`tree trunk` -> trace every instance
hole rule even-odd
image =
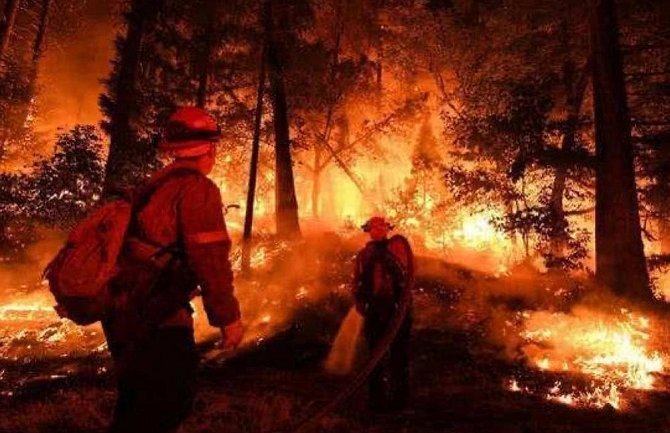
[[[207,54],[203,53],[203,63],[199,65],[200,69],[198,83],[198,87],[196,101],[196,106],[200,108],[205,108],[207,104],[207,100],[209,84],[210,67],[211,59],[211,48],[205,48],[206,53]],[[212,44],[207,43],[208,47]]]
[[[319,209],[321,190],[321,175],[323,170],[321,166],[322,165],[321,156],[321,147],[317,144],[314,149],[314,156],[312,176],[312,192],[311,196],[312,206],[312,215],[314,219],[319,219],[320,215]]]
[[[655,195],[656,197],[651,203],[657,215],[658,233],[661,254],[666,255],[670,255],[670,147],[665,145],[659,147],[655,154],[656,160],[660,162],[660,166],[656,169],[657,173],[654,177],[654,186],[656,191]]]
[[[28,78],[28,83],[30,91],[33,96],[36,92],[36,85],[38,73],[39,62],[43,55],[49,19],[49,15],[53,0],[42,0],[42,8],[40,13],[36,36],[34,41],[31,62],[32,60],[31,69]],[[21,115],[24,120],[23,125],[27,123],[29,118],[35,107],[34,97],[23,106]],[[1,141],[3,143],[2,148],[4,148],[7,139],[3,137]]]
[[[634,156],[631,138],[631,128],[618,35],[619,28],[617,22],[614,0],[592,0],[590,6],[590,21],[592,44],[595,132],[596,141],[596,277],[616,293],[634,298],[649,300],[654,299],[651,291],[642,242],[634,164]]]
[[[250,273],[250,259],[255,197],[257,180],[261,127],[266,76],[265,78],[265,52],[261,57],[258,87],[257,90],[257,100],[254,123],[254,131],[252,143],[252,151],[249,176],[243,236],[242,255],[242,272],[246,274]]]
[[[670,224],[666,216],[661,220],[659,224],[660,228],[659,232],[661,248],[661,254],[666,255],[670,254]]]
[[[658,225],[659,231],[659,239],[661,250],[661,254],[666,255],[670,254],[670,198],[667,194],[663,194],[655,204],[656,209],[659,215]],[[670,169],[666,165],[665,170],[661,171],[660,175],[656,177],[655,181],[660,191],[667,191],[670,184]],[[658,157],[666,161],[670,161],[670,155],[666,155],[660,154]]]
[[[106,166],[105,189],[106,195],[123,185],[133,155],[137,153],[136,132],[133,126],[133,120],[137,114],[136,90],[142,42],[150,24],[154,21],[158,14],[162,2],[153,0],[133,0],[127,18],[127,28],[125,38],[120,49],[120,57],[118,67],[118,73],[112,86],[114,105],[110,118],[110,148]]]
[[[32,96],[35,92],[35,84],[37,79],[38,67],[38,63],[42,56],[48,23],[49,14],[53,0],[41,0],[42,8],[40,13],[35,40],[33,45],[32,62],[28,77],[28,86]],[[23,121],[18,131],[13,128],[3,130],[0,134],[0,160],[5,158],[10,138],[20,133],[28,121],[30,115],[33,111],[34,107],[34,97],[20,106],[21,112],[17,112],[17,116],[20,115]],[[6,8],[9,8],[11,2],[7,2]],[[12,13],[16,14],[16,10]]]
[[[207,0],[205,12],[201,25],[203,29],[200,38],[200,43],[197,69],[199,72],[198,83],[198,87],[196,99],[196,105],[200,108],[206,108],[211,69],[212,53],[214,49],[214,44],[215,38],[214,33],[216,29],[216,19],[218,15],[216,4],[216,0]]]
[[[322,199],[321,216],[328,218],[336,218],[342,216],[338,214],[338,207],[336,203],[336,192],[333,187],[334,184],[332,178],[332,174],[328,170],[324,170],[322,175],[324,188],[321,195]]]
[[[563,70],[564,88],[566,92],[568,113],[564,124],[561,150],[568,153],[574,150],[576,143],[576,136],[579,125],[579,117],[588,82],[586,78],[586,71],[581,71],[581,78],[575,76],[576,69],[572,61],[566,61]],[[562,258],[565,252],[568,235],[566,231],[568,226],[563,203],[568,173],[568,168],[564,163],[556,168],[550,201],[554,227],[552,228],[551,253],[555,258]]]
[[[33,53],[32,60],[34,69],[37,70],[37,65],[42,56],[44,50],[44,46],[49,19],[49,14],[53,0],[42,0],[42,11],[41,9],[37,33],[33,47]]]
[[[568,227],[568,222],[566,218],[563,202],[566,187],[567,173],[567,168],[562,166],[556,169],[551,193],[550,202],[552,216],[551,241],[551,255],[556,258],[564,258],[568,236],[566,230]],[[566,149],[567,140],[564,135],[562,144],[562,149]]]
[[[20,3],[20,0],[6,0],[2,21],[0,21],[0,59],[4,59],[7,53],[7,50],[9,46],[9,42],[13,31]]]
[[[283,237],[299,237],[300,233],[297,198],[296,198],[290,142],[288,112],[284,80],[282,60],[279,45],[278,35],[275,33],[272,12],[272,0],[266,0],[264,7],[266,31],[268,38],[267,62],[270,81],[270,91],[272,103],[275,138],[275,165],[276,169],[275,178],[276,235]]]
[[[326,141],[322,141],[323,145],[330,154],[335,162],[345,174],[352,182],[363,196],[366,196],[366,191],[361,182],[356,175],[342,159],[339,155],[337,151]]]

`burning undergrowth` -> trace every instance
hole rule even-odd
[[[607,314],[579,306],[570,313],[530,312],[517,313],[517,321],[508,325],[522,340],[517,348],[530,365],[554,374],[557,378],[544,396],[548,399],[571,405],[603,408],[609,406],[619,410],[626,407],[626,393],[635,390],[652,390],[659,386],[656,375],[663,373],[667,361],[651,340],[652,332],[649,318],[623,309],[617,314]],[[510,378],[509,389],[513,391],[529,391],[517,378]]]
[[[466,336],[462,348],[475,360],[496,359],[498,387],[503,391],[577,408],[631,410],[643,403],[650,392],[664,390],[668,348],[664,340],[668,333],[662,325],[664,316],[627,304],[590,286],[587,281],[537,271],[530,266],[517,266],[501,276],[447,263],[422,251],[418,260],[418,277],[415,299],[415,327],[417,333],[454,332]],[[253,274],[245,277],[239,275],[239,250],[232,253],[233,264],[238,274],[236,286],[247,330],[240,353],[226,353],[209,344],[216,336],[217,330],[208,326],[200,304],[196,299],[196,332],[208,364],[218,364],[242,353],[263,354],[276,344],[286,344],[285,335],[299,335],[291,344],[302,344],[307,340],[318,349],[314,359],[324,356],[349,305],[348,285],[354,251],[363,243],[363,238],[321,233],[296,244],[261,236],[252,251]],[[42,284],[8,290],[0,309],[0,390],[5,397],[20,395],[34,384],[52,383],[83,375],[104,380],[108,377],[109,361],[100,326],[81,328],[58,318],[51,308],[52,301]],[[285,355],[294,357],[301,349]]]
[[[632,305],[582,281],[546,274],[537,273],[525,268],[500,279],[481,284],[469,291],[456,307],[457,315],[468,319],[469,327],[478,330],[497,353],[515,366],[502,383],[508,391],[523,393],[575,407],[626,410],[642,403],[644,391],[665,391],[668,347],[664,339],[668,332],[663,325],[665,319],[654,312],[645,312],[645,308]]]
[[[42,262],[38,261],[29,267],[21,266],[19,272],[8,266],[4,273],[13,277],[6,281],[17,284],[23,279],[34,283],[5,289],[0,309],[0,393],[6,397],[12,397],[33,385],[63,379],[93,370],[94,374],[104,375],[110,368],[103,332],[99,323],[84,328],[58,317],[53,308],[53,301],[44,282],[37,281]],[[245,277],[238,275],[236,282],[236,292],[241,305],[246,331],[240,350],[249,351],[261,346],[270,338],[294,327],[296,314],[309,308],[327,296],[345,298],[349,272],[343,272],[352,258],[351,249],[345,248],[339,238],[333,235],[326,250],[323,243],[311,241],[290,244],[270,237],[261,237],[252,248],[252,274]],[[216,348],[209,343],[218,338],[218,330],[209,326],[200,299],[195,297],[194,302],[196,338],[203,345],[204,357],[211,362],[224,361],[232,355]],[[239,275],[240,253],[239,248],[231,254],[234,269]]]
[[[241,305],[245,327],[245,336],[241,346],[244,351],[261,345],[275,335],[296,326],[298,314],[312,308],[327,308],[328,304],[327,299],[347,299],[353,255],[353,250],[336,234],[324,234],[317,238],[312,238],[296,243],[280,241],[268,236],[255,243],[251,253],[252,274],[245,276],[240,273],[241,259],[240,247],[232,253],[233,268],[240,275],[236,280],[236,293]],[[216,337],[216,331],[208,326],[198,300],[196,300],[196,333],[202,341]],[[225,354],[214,351],[207,356],[213,358]]]
[[[77,374],[104,375],[109,368],[106,361],[106,347],[100,326],[96,325],[82,328],[71,322],[59,318],[51,306],[51,301],[45,292],[46,288],[41,287],[0,306],[0,394],[4,397],[12,397],[16,394],[42,384],[56,382]]]

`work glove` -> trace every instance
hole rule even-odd
[[[222,344],[224,349],[234,349],[238,347],[242,340],[244,335],[244,329],[241,320],[238,320],[232,323],[221,328],[222,340]]]

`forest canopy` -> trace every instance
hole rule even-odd
[[[649,297],[645,253],[654,268],[668,263],[670,163],[669,141],[670,37],[667,24],[670,8],[662,1],[577,2],[482,0],[354,0],[174,1],[72,2],[68,0],[7,0],[0,29],[0,156],[3,165],[2,248],[11,252],[35,240],[34,227],[68,227],[120,188],[137,185],[163,163],[156,152],[162,125],[176,106],[197,105],[215,113],[223,132],[215,176],[227,202],[243,205],[233,220],[252,207],[258,220],[272,219],[277,236],[299,237],[301,226],[318,220],[342,228],[373,213],[385,213],[427,249],[449,254],[477,242],[467,225],[486,227],[488,241],[502,243],[499,262],[530,260],[543,268],[569,271],[594,270],[610,285]],[[41,81],[51,73],[41,63],[76,35],[96,39],[111,23],[118,34],[99,101],[100,125],[62,125],[73,129],[54,140],[38,126],[48,115]],[[246,203],[250,173],[256,173],[254,203]],[[17,232],[12,223],[19,211],[30,223]],[[250,172],[252,143],[258,143],[258,161]],[[603,241],[620,232],[620,245]],[[69,62],[63,50],[60,61]],[[637,275],[635,282],[623,276]]]

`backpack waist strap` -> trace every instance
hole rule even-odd
[[[164,245],[147,241],[136,237],[129,237],[126,241],[125,247],[128,254],[132,259],[144,262],[152,262],[158,269],[165,267],[168,263],[178,253],[177,244]]]

